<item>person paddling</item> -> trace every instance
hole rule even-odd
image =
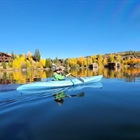
[[[65,77],[67,77],[71,74],[70,73],[64,76],[64,73],[62,69],[58,68],[57,67],[54,71],[53,78],[54,76],[54,81],[63,80],[65,80]]]

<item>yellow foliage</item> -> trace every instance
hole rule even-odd
[[[75,58],[69,58],[67,61],[67,62],[70,67],[78,65],[77,64],[77,59]]]
[[[87,63],[87,61],[85,57],[81,57],[77,58],[77,64],[80,66],[85,66]]]
[[[44,70],[41,76],[41,78],[46,78],[46,72]]]
[[[90,64],[92,64],[92,58],[90,57],[87,58],[87,62],[88,66]]]
[[[107,58],[106,56],[103,60],[103,64],[106,65],[107,65],[108,61],[107,63]]]
[[[92,61],[95,62],[98,60],[96,58],[98,57],[94,54],[94,55],[90,57],[92,57]]]
[[[45,62],[46,60],[45,59],[41,59],[40,62],[42,65],[43,66],[45,66]]]

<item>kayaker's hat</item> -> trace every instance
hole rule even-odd
[[[57,68],[53,71],[56,72],[62,70],[59,68]]]

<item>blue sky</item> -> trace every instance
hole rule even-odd
[[[87,56],[110,53],[126,51],[132,50],[135,51],[140,51],[140,0],[0,0],[0,52],[11,53],[12,51],[17,54],[26,54],[29,50],[33,55],[36,49],[39,50],[42,58],[54,58],[56,57],[61,58]]]

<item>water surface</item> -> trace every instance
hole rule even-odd
[[[19,86],[18,84],[2,87],[1,84],[0,91],[0,121],[1,119],[0,128],[0,140],[66,140],[118,140],[122,139],[125,140],[140,139],[140,77],[136,77],[132,82],[128,82],[128,80],[120,78],[118,79],[103,78],[101,82],[103,86],[96,87],[92,87],[79,88],[75,90],[67,90],[63,93],[66,95],[72,95],[72,97],[65,96],[61,102],[55,101],[55,96],[47,96],[47,93],[26,94],[22,94],[15,90]]]

